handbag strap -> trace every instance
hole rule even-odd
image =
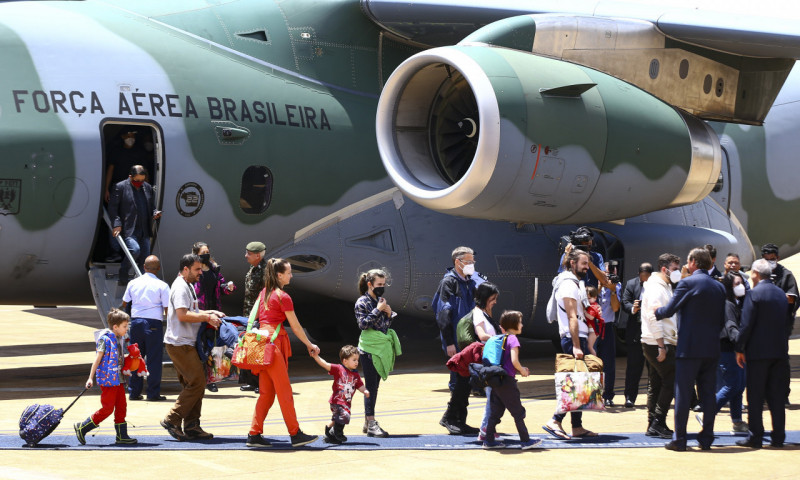
[[[258,317],[258,311],[263,301],[266,310],[269,310],[268,302],[264,301],[265,288],[260,293],[256,302],[251,311],[246,329],[246,333],[250,333],[256,318]],[[270,343],[274,343],[274,341],[277,337],[281,328],[281,324],[279,324],[270,339]],[[238,346],[243,346],[244,337],[243,336],[239,338]],[[256,334],[257,341],[261,340],[261,334]],[[282,297],[278,294],[279,299]]]
[[[586,372],[589,372],[588,366],[583,359],[575,359],[573,371],[575,372],[579,372],[578,367],[578,362],[581,362],[584,366],[586,370]]]

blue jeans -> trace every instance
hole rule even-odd
[[[492,388],[486,385],[485,389],[486,399],[487,399],[484,412],[483,421],[482,419],[480,430],[485,434],[488,422],[491,409],[490,405],[491,403],[490,401]]]
[[[146,257],[150,255],[150,239],[142,236],[132,236],[124,238],[125,243],[141,272],[143,269],[143,263]],[[123,257],[119,271],[119,281],[126,284],[128,280],[128,273],[132,265],[123,251]]]
[[[561,338],[562,353],[573,354],[573,340],[565,336]],[[571,418],[571,424],[572,428],[582,428],[582,412],[570,412]],[[584,354],[588,354],[588,339],[580,336],[579,341],[580,347]],[[552,418],[556,421],[560,423],[562,422],[566,415],[567,414],[561,414],[555,413]]]
[[[735,352],[731,351],[722,351],[719,360],[719,364],[722,375],[723,386],[716,392],[716,406],[718,413],[725,404],[730,403],[730,413],[732,421],[737,422],[742,421],[742,406],[743,394],[746,383],[745,369],[740,368],[736,361]]]
[[[138,344],[141,354],[144,358],[149,374],[147,378],[147,396],[150,400],[160,396],[160,388],[162,373],[164,330],[162,320],[138,318],[132,318],[130,322],[130,344]],[[133,374],[129,380],[130,396],[135,397],[141,394],[143,389],[143,378]]]

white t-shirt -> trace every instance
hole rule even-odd
[[[558,313],[559,333],[561,337],[566,337],[571,338],[569,331],[569,319],[564,308],[564,298],[571,298],[576,300],[577,316],[579,323],[579,337],[584,338],[588,338],[588,327],[585,321],[585,314],[584,299],[586,299],[586,291],[583,280],[577,283],[570,279],[578,280],[576,276],[570,272],[563,272],[559,275],[564,275],[565,277],[561,282],[556,293],[556,299],[558,306]]]
[[[178,275],[171,287],[169,301],[167,321],[167,326],[164,339],[165,343],[176,346],[194,346],[196,342],[198,331],[202,323],[195,323],[181,322],[178,318],[176,309],[185,308],[193,312],[199,312],[198,301],[194,289],[186,282],[182,276]]]
[[[169,302],[170,290],[168,285],[156,277],[153,273],[147,272],[145,274],[129,282],[123,297],[123,301],[131,304],[131,318],[141,318],[157,320],[162,320],[164,308],[167,308]]]
[[[485,313],[481,309],[477,307],[473,309],[473,326],[476,327],[481,326],[488,335],[493,336],[497,334],[497,333],[493,325],[487,320]]]

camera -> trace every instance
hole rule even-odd
[[[609,281],[613,283],[619,283],[621,282],[621,278],[616,274],[612,273],[608,275],[608,277]]]

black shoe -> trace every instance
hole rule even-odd
[[[624,408],[634,408],[635,405],[633,401],[627,398],[624,404]]]
[[[240,387],[240,391],[256,391],[257,389],[257,387],[250,385],[243,385],[241,386]]]
[[[334,429],[335,428],[331,427],[325,426],[324,433],[324,437],[323,439],[325,443],[334,444],[338,445],[343,443],[335,434]]]
[[[701,450],[704,451],[708,451],[711,449],[711,445],[709,445],[699,444]]]
[[[776,448],[782,448],[784,447],[784,443],[780,442],[781,443],[775,442],[771,442],[770,445],[771,447]]]
[[[165,397],[166,396],[160,395],[159,396],[153,397],[147,397],[147,401],[153,402],[164,401],[168,399]]]
[[[271,443],[265,440],[262,435],[258,434],[254,435],[248,433],[246,444],[247,447],[256,447],[254,448],[263,447],[271,447]]]
[[[747,447],[755,449],[759,449],[763,447],[762,446],[761,442],[757,442],[751,439],[746,439],[748,440],[739,440],[735,442],[737,446]]]
[[[474,427],[470,426],[466,423],[462,423],[457,427],[461,429],[461,434],[466,435],[475,435],[479,433],[481,429]]]
[[[184,441],[188,439],[180,427],[172,424],[166,421],[167,420],[162,420],[160,423],[161,426],[166,429],[169,434],[175,439],[179,441]]]
[[[675,441],[670,441],[669,443],[665,444],[665,449],[674,451],[678,451],[681,452],[686,451],[686,446],[684,445],[679,444]]]
[[[218,392],[218,388],[216,384],[217,383],[210,383],[207,385],[207,389],[211,392]]]
[[[144,398],[141,394],[139,395],[131,395],[129,396],[129,400],[134,401],[144,400],[142,399]]]
[[[691,409],[695,412],[702,412],[703,410],[702,406],[699,404],[695,406]]]
[[[312,443],[320,437],[313,435],[308,435],[299,430],[296,434],[291,436],[291,441],[292,447],[300,447]]]
[[[439,423],[442,426],[446,428],[451,435],[461,435],[462,431],[459,427],[445,418],[442,418]]]
[[[664,439],[671,439],[673,432],[667,427],[657,422],[652,422],[648,428],[646,432],[647,436],[659,438]]]
[[[614,407],[615,405],[612,399],[605,399],[604,402],[604,406],[607,407]]]

